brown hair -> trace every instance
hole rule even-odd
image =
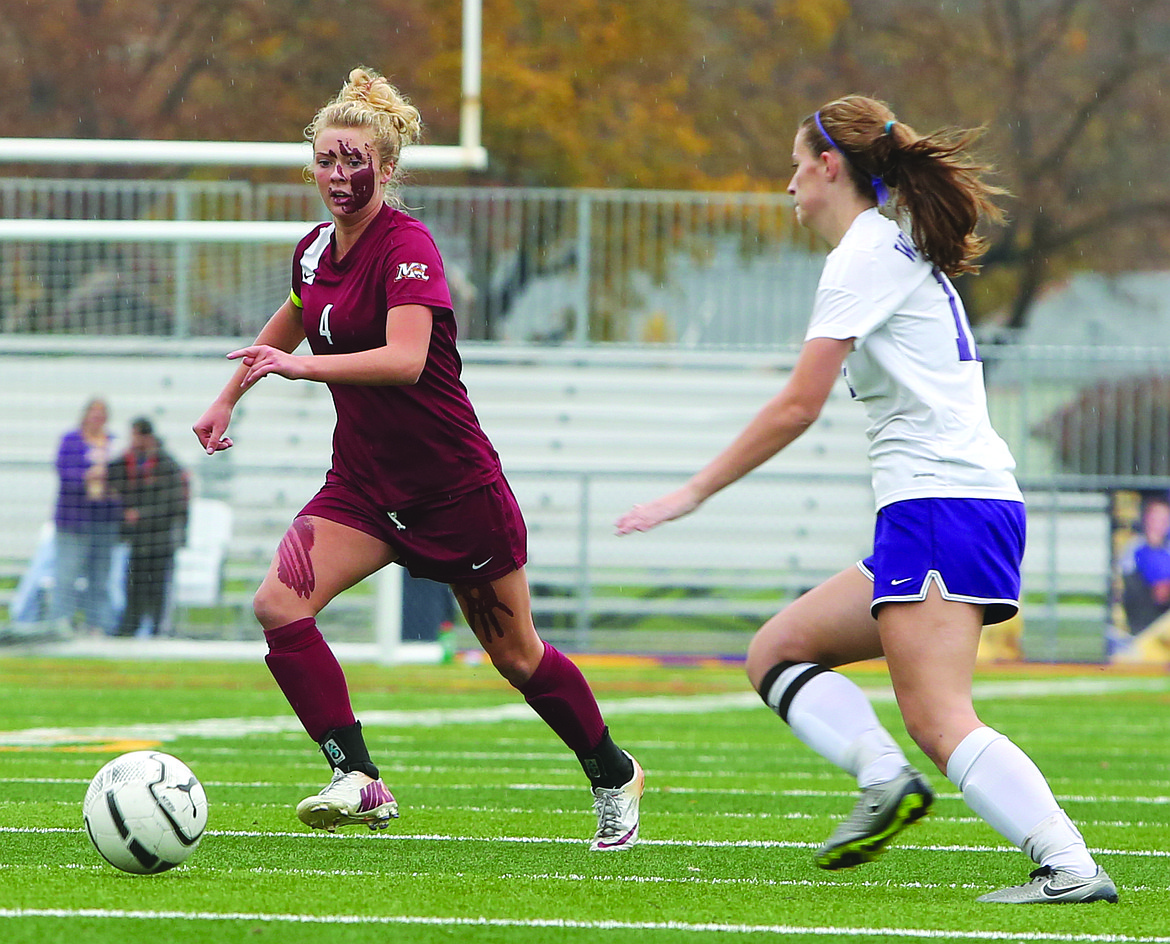
[[[385,77],[365,66],[353,68],[338,94],[318,111],[303,133],[311,145],[323,129],[328,127],[355,128],[367,131],[371,136],[382,167],[392,167],[395,173],[385,192],[387,202],[398,202],[395,184],[401,181],[400,155],[403,145],[416,143],[421,139],[422,124],[419,112]],[[306,167],[306,180],[312,180],[311,172]]]
[[[850,177],[860,194],[877,197],[877,181],[890,189],[895,210],[909,218],[912,239],[928,260],[949,276],[978,271],[977,259],[987,250],[987,241],[974,232],[982,217],[997,223],[1003,221],[1003,212],[990,198],[1007,192],[982,178],[994,168],[971,157],[969,148],[985,129],[944,129],[923,136],[896,118],[887,103],[853,94],[829,103],[801,123],[809,147],[818,154],[834,148],[844,156]]]

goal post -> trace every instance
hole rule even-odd
[[[137,219],[133,220],[34,219],[0,218],[0,242],[95,242],[158,243],[170,245],[185,243],[247,244],[266,243],[295,245],[311,229],[323,221],[186,220]]]
[[[85,164],[219,166],[243,166],[289,168],[302,167],[309,163],[308,142],[259,142],[99,139],[0,138],[0,163],[25,163],[35,154],[35,163]],[[488,166],[488,154],[482,146],[477,143],[453,145],[408,145],[402,148],[401,159],[404,167],[422,170],[482,170]],[[466,123],[477,128],[478,124],[469,119]]]
[[[20,137],[0,139],[0,164],[28,162],[30,151],[36,154],[36,163],[74,164],[78,163],[189,166],[301,167],[309,163],[305,142],[183,141]],[[482,110],[481,91],[482,57],[482,0],[463,0],[460,123],[460,142],[456,145],[408,145],[402,148],[401,161],[405,168],[422,170],[484,170],[488,165],[488,155],[481,143]]]
[[[155,244],[143,252],[166,253],[171,246],[176,259],[170,284],[159,288],[174,313],[176,337],[184,337],[193,289],[190,276],[193,247],[213,243],[215,252],[230,253],[237,247],[294,244],[319,221],[199,220],[174,219],[0,219],[0,244]],[[32,161],[37,164],[202,167],[235,167],[300,168],[310,164],[311,150],[306,141],[272,142],[0,137],[0,165],[12,167]],[[420,170],[484,170],[488,165],[488,155],[481,141],[482,0],[463,0],[462,39],[462,80],[458,144],[448,145],[409,145],[402,148],[401,161],[405,168]],[[380,662],[439,662],[444,652],[440,642],[403,642],[404,576],[400,566],[388,566],[375,577],[373,648]],[[239,262],[216,270],[221,279],[247,267]],[[151,260],[144,270],[171,271]],[[262,296],[267,287],[262,283],[257,290]],[[143,288],[144,298],[153,293]]]

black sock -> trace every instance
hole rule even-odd
[[[576,754],[593,787],[617,788],[623,786],[633,778],[634,772],[633,761],[614,742],[610,736],[608,727],[605,727],[601,740],[592,750]]]
[[[360,721],[352,725],[333,729],[325,733],[320,743],[320,747],[331,767],[345,772],[360,771],[375,779],[379,779],[379,770],[372,762],[362,734]]]

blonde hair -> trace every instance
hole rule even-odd
[[[84,404],[81,413],[79,422],[83,424],[90,413],[96,406],[100,406],[106,415],[108,422],[109,406],[104,396],[96,395],[89,398]]]
[[[1007,192],[982,178],[994,168],[973,158],[968,150],[984,129],[945,129],[923,136],[898,119],[885,102],[853,94],[829,103],[802,122],[805,139],[815,154],[834,148],[844,156],[850,178],[861,194],[878,198],[878,183],[890,189],[895,210],[909,218],[912,238],[925,257],[949,276],[980,270],[976,260],[987,250],[987,240],[974,232],[982,218],[998,224],[1005,214],[990,198]]]
[[[420,113],[384,76],[363,65],[353,69],[337,95],[319,110],[304,131],[305,139],[312,145],[323,129],[330,127],[363,129],[369,133],[377,151],[381,167],[393,167],[393,176],[385,191],[385,202],[397,203],[397,185],[401,183],[400,154],[404,145],[417,143],[421,139],[422,127]],[[312,180],[311,170],[306,167],[306,180]]]

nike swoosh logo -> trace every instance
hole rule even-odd
[[[1057,888],[1050,883],[1046,883],[1042,886],[1041,891],[1046,897],[1053,898],[1061,897],[1081,890],[1090,886],[1093,882],[1085,882],[1078,885],[1068,886]]]
[[[910,581],[914,578],[903,578],[896,580],[891,580],[890,582],[891,586],[897,586]]]
[[[494,557],[490,557],[479,564],[472,564],[470,568],[474,571],[482,568],[488,564]]]
[[[612,848],[622,846],[626,844],[634,833],[636,828],[635,826],[619,839],[613,842],[606,842],[602,841],[597,843],[599,848]]]

